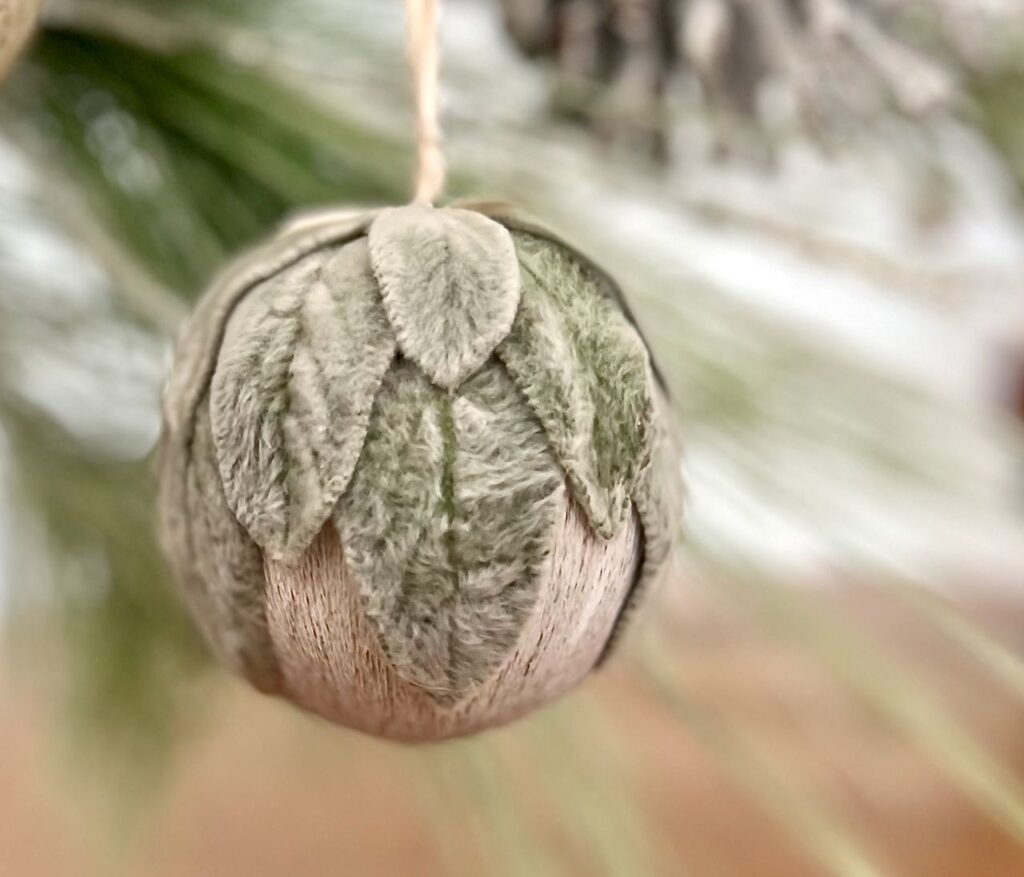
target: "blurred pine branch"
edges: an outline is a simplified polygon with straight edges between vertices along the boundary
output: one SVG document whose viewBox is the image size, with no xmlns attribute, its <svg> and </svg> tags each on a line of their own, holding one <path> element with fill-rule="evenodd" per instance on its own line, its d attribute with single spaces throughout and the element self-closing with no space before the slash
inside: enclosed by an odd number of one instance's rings
<svg viewBox="0 0 1024 877">
<path fill-rule="evenodd" d="M 265 233 L 290 210 L 319 204 L 393 201 L 403 197 L 407 149 L 324 110 L 266 76 L 203 49 L 180 49 L 163 54 L 101 34 L 46 26 L 6 98 L 14 106 L 16 131 L 29 139 L 43 159 L 66 167 L 98 216 L 159 280 L 192 297 L 226 256 Z"/>
</svg>

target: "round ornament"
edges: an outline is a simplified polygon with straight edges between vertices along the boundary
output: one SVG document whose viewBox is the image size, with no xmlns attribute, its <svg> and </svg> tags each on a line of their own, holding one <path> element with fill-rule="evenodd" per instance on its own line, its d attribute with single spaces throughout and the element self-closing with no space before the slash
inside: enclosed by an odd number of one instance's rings
<svg viewBox="0 0 1024 877">
<path fill-rule="evenodd" d="M 232 267 L 208 291 L 182 335 L 166 394 L 160 474 L 162 532 L 189 607 L 215 654 L 256 686 L 352 728 L 402 740 L 431 740 L 464 734 L 511 720 L 565 692 L 605 659 L 637 601 L 666 564 L 680 507 L 678 457 L 670 441 L 660 384 L 614 280 L 548 229 L 497 204 L 439 208 L 416 204 L 376 211 L 321 214 L 302 221 Z"/>
</svg>

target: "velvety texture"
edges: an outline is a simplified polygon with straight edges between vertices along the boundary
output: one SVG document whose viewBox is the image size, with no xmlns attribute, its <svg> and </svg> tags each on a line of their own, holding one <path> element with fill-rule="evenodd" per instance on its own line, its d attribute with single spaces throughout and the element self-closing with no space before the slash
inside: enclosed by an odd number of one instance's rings
<svg viewBox="0 0 1024 877">
<path fill-rule="evenodd" d="M 362 596 L 368 615 L 376 625 L 386 651 L 401 675 L 441 695 L 456 695 L 485 680 L 511 649 L 535 600 L 538 583 L 554 529 L 554 513 L 562 494 L 564 477 L 548 447 L 545 436 L 499 363 L 492 361 L 451 396 L 433 385 L 409 362 L 399 363 L 388 375 L 378 399 L 357 472 L 334 517 L 350 564 L 365 585 Z"/>
<path fill-rule="evenodd" d="M 265 690 L 277 690 L 280 670 L 264 617 L 267 562 L 279 577 L 291 562 L 306 569 L 311 542 L 332 523 L 360 590 L 359 603 L 395 673 L 443 704 L 461 703 L 513 667 L 537 605 L 558 606 L 557 590 L 571 586 L 557 577 L 591 566 L 580 557 L 570 565 L 551 557 L 569 510 L 590 528 L 594 546 L 610 539 L 635 553 L 639 521 L 641 563 L 601 561 L 601 569 L 638 570 L 633 584 L 593 583 L 617 595 L 619 624 L 600 640 L 610 644 L 633 603 L 663 568 L 677 529 L 679 461 L 649 355 L 612 278 L 547 230 L 516 215 L 416 206 L 363 214 L 323 213 L 300 222 L 216 281 L 183 335 L 167 390 L 161 470 L 161 516 L 164 540 L 204 634 L 222 659 Z M 585 619 L 565 618 L 567 632 Z"/>
<path fill-rule="evenodd" d="M 511 327 L 519 302 L 520 274 L 514 247 L 506 229 L 479 213 L 455 209 L 439 209 L 415 205 L 382 211 L 368 230 L 371 258 L 389 318 L 396 329 L 402 353 L 414 361 L 438 387 L 453 389 L 481 366 Z"/>
<path fill-rule="evenodd" d="M 175 361 L 164 388 L 163 417 L 166 440 L 188 439 L 193 415 L 200 397 L 207 389 L 219 351 L 225 325 L 238 303 L 257 285 L 321 248 L 331 244 L 337 245 L 364 233 L 374 214 L 370 212 L 346 212 L 331 223 L 317 224 L 312 228 L 285 231 L 269 241 L 236 259 L 220 273 L 200 300 L 181 333 L 175 348 Z"/>
<path fill-rule="evenodd" d="M 649 464 L 653 406 L 647 353 L 638 336 L 620 311 L 599 290 L 596 279 L 567 251 L 526 233 L 513 233 L 523 277 L 522 303 L 511 333 L 497 350 L 544 428 L 559 460 L 571 479 L 577 499 L 587 511 L 593 526 L 606 538 L 614 534 L 626 518 L 643 469 Z"/>
<path fill-rule="evenodd" d="M 598 264 L 578 249 L 563 236 L 528 213 L 508 202 L 465 200 L 452 205 L 469 211 L 482 213 L 512 232 L 517 232 L 570 253 L 573 258 L 594 282 L 602 295 L 610 300 L 617 310 L 621 312 L 647 349 L 648 345 L 626 297 L 616 280 Z M 655 363 L 652 359 L 649 364 L 659 387 L 664 393 L 667 386 Z"/>
<path fill-rule="evenodd" d="M 310 545 L 347 485 L 362 446 L 372 404 L 384 374 L 397 351 L 371 272 L 366 241 L 359 239 L 342 248 L 324 252 L 319 259 L 305 259 L 254 289 L 236 308 L 227 325 L 211 386 L 212 420 L 220 471 L 230 506 L 254 539 L 277 559 L 293 557 Z"/>
<path fill-rule="evenodd" d="M 655 416 L 651 428 L 651 460 L 640 476 L 634 491 L 634 504 L 642 526 L 644 538 L 642 561 L 637 577 L 624 602 L 602 658 L 602 662 L 612 654 L 633 613 L 641 603 L 646 593 L 671 571 L 675 545 L 680 533 L 680 516 L 683 505 L 684 493 L 681 471 L 681 450 L 675 438 L 668 401 L 660 390 L 654 389 Z"/>
<path fill-rule="evenodd" d="M 186 601 L 203 634 L 219 658 L 263 691 L 277 692 L 281 679 L 269 636 L 264 609 L 263 554 L 229 509 L 216 463 L 208 396 L 204 393 L 196 410 L 192 436 L 185 454 L 174 460 L 163 459 L 163 465 L 173 471 L 173 478 L 165 474 L 161 495 L 161 515 L 175 568 Z"/>
</svg>

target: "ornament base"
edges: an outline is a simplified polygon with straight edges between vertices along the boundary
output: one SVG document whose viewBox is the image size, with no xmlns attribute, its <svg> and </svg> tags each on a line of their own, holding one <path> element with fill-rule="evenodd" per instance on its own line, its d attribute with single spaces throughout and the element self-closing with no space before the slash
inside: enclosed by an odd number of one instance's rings
<svg viewBox="0 0 1024 877">
<path fill-rule="evenodd" d="M 266 560 L 267 587 L 266 602 L 267 621 L 282 674 L 283 695 L 325 718 L 360 731 L 405 742 L 427 742 L 466 735 L 510 721 L 555 698 L 581 681 L 599 661 L 641 562 L 640 526 L 635 518 L 613 538 L 606 541 L 594 535 L 583 514 L 571 503 L 567 503 L 556 533 L 546 573 L 541 579 L 537 601 L 514 650 L 488 680 L 456 701 L 448 700 L 401 678 L 384 653 L 377 634 L 360 606 L 360 583 L 347 565 L 343 548 L 332 525 L 328 524 L 296 564 Z"/>
</svg>

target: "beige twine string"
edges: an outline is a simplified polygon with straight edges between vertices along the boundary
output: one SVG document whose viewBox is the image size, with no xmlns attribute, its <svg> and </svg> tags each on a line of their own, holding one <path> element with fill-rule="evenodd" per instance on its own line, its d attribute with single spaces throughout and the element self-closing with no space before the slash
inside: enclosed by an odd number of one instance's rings
<svg viewBox="0 0 1024 877">
<path fill-rule="evenodd" d="M 417 151 L 414 203 L 432 204 L 444 188 L 446 171 L 442 148 L 439 100 L 440 52 L 438 33 L 439 0 L 405 0 L 407 25 L 407 49 L 411 71 L 416 115 Z"/>
</svg>

